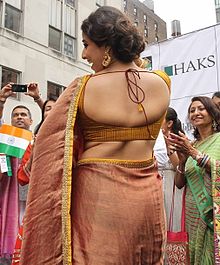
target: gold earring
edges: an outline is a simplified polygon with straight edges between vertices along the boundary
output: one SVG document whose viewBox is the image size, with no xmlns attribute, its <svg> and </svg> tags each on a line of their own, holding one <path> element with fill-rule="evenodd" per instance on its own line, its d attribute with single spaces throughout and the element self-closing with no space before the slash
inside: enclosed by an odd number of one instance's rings
<svg viewBox="0 0 220 265">
<path fill-rule="evenodd" d="M 217 131 L 218 123 L 214 120 L 213 119 L 212 124 L 213 130 L 216 132 Z"/>
<path fill-rule="evenodd" d="M 143 60 L 139 57 L 137 58 L 135 58 L 134 61 L 137 66 L 142 68 L 143 64 Z"/>
<path fill-rule="evenodd" d="M 104 54 L 102 63 L 103 67 L 107 68 L 110 64 L 112 59 L 109 53 L 110 49 L 111 48 L 107 48 L 105 51 L 105 54 Z"/>
</svg>

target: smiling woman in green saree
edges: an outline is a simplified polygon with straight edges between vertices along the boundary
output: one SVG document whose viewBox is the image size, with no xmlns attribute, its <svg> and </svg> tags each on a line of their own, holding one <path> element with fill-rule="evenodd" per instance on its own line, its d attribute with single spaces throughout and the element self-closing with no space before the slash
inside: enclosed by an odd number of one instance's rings
<svg viewBox="0 0 220 265">
<path fill-rule="evenodd" d="M 194 128 L 194 134 L 195 140 L 192 144 L 185 135 L 181 134 L 179 136 L 171 134 L 169 139 L 171 144 L 177 151 L 179 158 L 179 165 L 176 172 L 175 181 L 177 187 L 181 188 L 186 185 L 186 230 L 189 234 L 189 242 L 190 264 L 196 265 L 204 265 L 219 264 L 220 260 L 219 250 L 220 250 L 218 239 L 220 235 L 220 213 L 219 209 L 220 203 L 220 195 L 219 191 L 220 175 L 220 113 L 218 109 L 209 97 L 193 97 L 188 110 L 189 119 Z"/>
</svg>

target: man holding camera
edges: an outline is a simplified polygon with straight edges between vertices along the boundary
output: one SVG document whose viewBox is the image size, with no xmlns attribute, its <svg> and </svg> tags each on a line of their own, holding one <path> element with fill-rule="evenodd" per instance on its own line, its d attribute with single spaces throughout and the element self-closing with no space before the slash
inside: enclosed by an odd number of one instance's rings
<svg viewBox="0 0 220 265">
<path fill-rule="evenodd" d="M 9 83 L 2 88 L 0 92 L 0 120 L 2 117 L 3 112 L 5 101 L 6 103 L 7 98 L 13 95 L 16 95 L 16 92 L 13 92 L 13 86 L 17 86 L 15 84 L 11 83 Z M 40 108 L 42 108 L 44 102 L 40 96 L 38 85 L 39 84 L 33 83 L 31 83 L 27 85 L 28 92 L 24 92 L 24 94 L 29 96 L 33 98 L 35 102 L 39 105 Z M 14 91 L 16 91 L 15 89 Z"/>
<path fill-rule="evenodd" d="M 26 202 L 26 198 L 25 194 L 27 190 L 26 186 L 23 190 L 23 187 L 19 186 L 17 178 L 17 171 L 21 160 L 15 157 L 10 157 L 11 162 L 12 176 L 8 176 L 7 173 L 0 173 L 0 239 L 0 264 L 7 262 L 7 260 L 11 258 L 14 248 L 16 236 L 18 232 L 19 216 L 19 212 L 23 212 L 25 207 Z M 30 110 L 26 106 L 18 105 L 12 110 L 11 117 L 11 125 L 19 128 L 29 130 L 32 123 L 32 119 Z M 13 91 L 13 84 L 11 83 L 3 87 L 0 91 L 0 121 L 3 115 L 4 105 L 7 100 L 7 98 L 17 93 Z M 43 101 L 40 96 L 38 85 L 34 83 L 30 83 L 27 87 L 28 90 L 25 94 L 32 97 L 41 109 L 43 105 Z"/>
</svg>

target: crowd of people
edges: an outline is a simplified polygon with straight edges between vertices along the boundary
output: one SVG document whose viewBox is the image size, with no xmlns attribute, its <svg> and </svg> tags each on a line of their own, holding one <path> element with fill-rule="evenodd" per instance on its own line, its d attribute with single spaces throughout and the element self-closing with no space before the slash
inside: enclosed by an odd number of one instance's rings
<svg viewBox="0 0 220 265">
<path fill-rule="evenodd" d="M 1 191 L 0 196 L 0 226 L 1 224 L 0 231 L 0 263 L 4 264 L 8 260 L 10 260 L 12 254 L 14 249 L 15 239 L 18 232 L 19 225 L 25 210 L 27 191 L 28 187 L 23 187 L 18 185 L 17 173 L 19 166 L 20 162 L 18 158 L 14 157 L 10 157 L 11 163 L 12 172 L 12 176 L 8 176 L 7 172 L 0 174 L 0 187 Z M 11 115 L 11 125 L 19 128 L 29 130 L 32 123 L 32 116 L 30 110 L 26 106 L 22 105 L 18 105 L 12 110 Z M 12 91 L 12 84 L 8 84 L 1 89 L 0 98 L 0 119 L 2 119 L 3 112 L 5 103 L 9 97 L 16 93 Z M 40 97 L 38 85 L 34 83 L 29 83 L 27 95 L 32 97 L 41 108 L 43 102 Z"/>
<path fill-rule="evenodd" d="M 66 89 L 57 101 L 53 99 L 41 100 L 38 84 L 30 83 L 26 94 L 34 99 L 42 111 L 42 118 L 34 132 L 34 139 L 28 146 L 22 159 L 11 157 L 12 176 L 8 177 L 7 173 L 0 173 L 0 264 L 40 265 L 45 264 L 68 264 L 91 265 L 119 264 L 123 265 L 164 264 L 164 249 L 173 191 L 176 185 L 178 189 L 175 194 L 174 220 L 173 227 L 175 231 L 180 231 L 180 225 L 182 198 L 185 198 L 186 231 L 189 235 L 189 243 L 190 265 L 212 265 L 220 263 L 220 213 L 219 209 L 220 203 L 219 189 L 220 173 L 220 93 L 216 91 L 211 98 L 204 96 L 193 97 L 188 109 L 188 119 L 193 129 L 192 140 L 184 131 L 176 111 L 170 106 L 170 79 L 163 71 L 145 71 L 140 55 L 145 47 L 144 39 L 124 13 L 113 7 L 104 6 L 89 15 L 81 24 L 84 48 L 81 57 L 89 62 L 94 73 L 75 79 Z M 18 105 L 11 111 L 11 126 L 29 130 L 33 120 L 30 111 L 26 106 Z M 13 94 L 10 83 L 0 90 L 0 118 L 2 118 L 5 101 Z"/>
</svg>

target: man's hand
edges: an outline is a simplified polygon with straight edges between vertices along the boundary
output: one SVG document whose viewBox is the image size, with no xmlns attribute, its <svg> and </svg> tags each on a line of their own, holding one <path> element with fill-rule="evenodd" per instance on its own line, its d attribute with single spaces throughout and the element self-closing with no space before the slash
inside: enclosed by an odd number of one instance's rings
<svg viewBox="0 0 220 265">
<path fill-rule="evenodd" d="M 9 83 L 0 90 L 0 103 L 3 105 L 6 101 L 8 97 L 17 94 L 13 92 L 12 91 L 12 83 Z"/>
<path fill-rule="evenodd" d="M 38 84 L 36 83 L 29 83 L 28 86 L 28 92 L 25 93 L 25 95 L 27 95 L 33 98 L 35 101 L 39 99 L 40 98 L 40 94 Z"/>
</svg>

